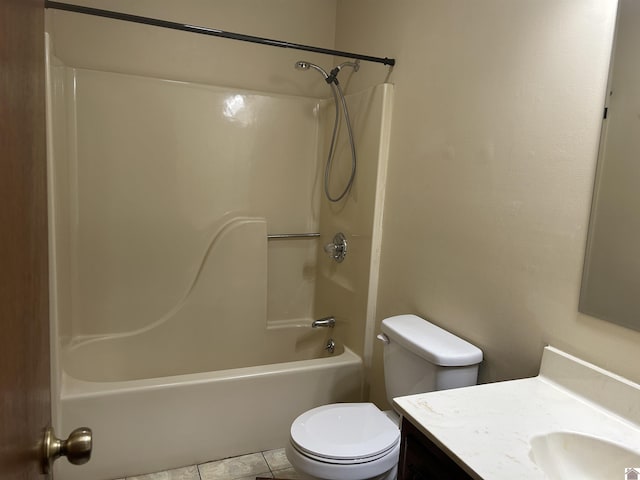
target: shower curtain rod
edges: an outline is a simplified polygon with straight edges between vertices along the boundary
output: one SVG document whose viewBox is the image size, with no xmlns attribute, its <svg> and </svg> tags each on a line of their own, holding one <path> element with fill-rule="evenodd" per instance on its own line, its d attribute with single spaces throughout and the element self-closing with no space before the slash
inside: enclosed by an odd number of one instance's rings
<svg viewBox="0 0 640 480">
<path fill-rule="evenodd" d="M 384 58 L 310 46 L 254 36 L 230 32 L 211 28 L 192 25 L 118 12 L 53 1 L 45 0 L 45 8 L 49 8 L 96 16 L 161 27 L 177 30 L 230 39 L 266 45 L 300 50 L 373 62 L 391 66 L 395 65 L 395 58 Z"/>
</svg>

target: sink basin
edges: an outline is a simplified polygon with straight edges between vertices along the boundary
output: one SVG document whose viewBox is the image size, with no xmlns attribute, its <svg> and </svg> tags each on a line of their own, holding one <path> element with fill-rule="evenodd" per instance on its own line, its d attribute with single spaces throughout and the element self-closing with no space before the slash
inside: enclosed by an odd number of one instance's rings
<svg viewBox="0 0 640 480">
<path fill-rule="evenodd" d="M 605 480 L 609 479 L 618 480 L 625 478 L 625 468 L 640 467 L 640 453 L 623 446 L 602 438 L 574 432 L 554 432 L 532 438 L 530 456 L 536 465 L 541 468 L 550 480 L 565 480 L 575 478 Z"/>
</svg>

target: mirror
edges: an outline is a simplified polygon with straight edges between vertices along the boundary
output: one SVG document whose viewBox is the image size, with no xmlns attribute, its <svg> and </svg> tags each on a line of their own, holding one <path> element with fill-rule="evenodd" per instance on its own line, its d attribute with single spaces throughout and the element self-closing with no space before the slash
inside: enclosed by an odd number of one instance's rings
<svg viewBox="0 0 640 480">
<path fill-rule="evenodd" d="M 618 16 L 609 83 L 601 140 L 579 307 L 581 312 L 640 331 L 640 56 L 637 51 L 640 44 L 640 0 L 619 0 Z"/>
</svg>

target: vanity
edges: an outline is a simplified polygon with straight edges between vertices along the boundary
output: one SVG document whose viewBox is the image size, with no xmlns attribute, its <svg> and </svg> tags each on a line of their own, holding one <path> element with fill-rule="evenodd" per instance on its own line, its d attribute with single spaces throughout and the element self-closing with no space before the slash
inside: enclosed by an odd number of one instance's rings
<svg viewBox="0 0 640 480">
<path fill-rule="evenodd" d="M 458 463 L 451 458 L 443 449 L 431 440 L 418 428 L 404 417 L 401 426 L 401 443 L 400 458 L 398 468 L 398 480 L 421 480 L 430 478 L 434 479 L 463 480 L 474 478 Z"/>
<path fill-rule="evenodd" d="M 394 399 L 394 404 L 403 416 L 399 480 L 434 479 L 536 479 L 567 480 L 575 478 L 600 480 L 625 478 L 626 469 L 634 468 L 640 472 L 640 386 L 621 377 L 552 347 L 545 347 L 540 372 L 537 377 L 413 395 Z"/>
</svg>

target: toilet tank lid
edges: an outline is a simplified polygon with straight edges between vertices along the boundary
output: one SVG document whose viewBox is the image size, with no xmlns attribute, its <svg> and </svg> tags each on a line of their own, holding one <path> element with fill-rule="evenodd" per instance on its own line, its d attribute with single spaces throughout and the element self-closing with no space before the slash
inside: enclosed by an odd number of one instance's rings
<svg viewBox="0 0 640 480">
<path fill-rule="evenodd" d="M 390 340 L 396 342 L 421 357 L 436 365 L 443 366 L 465 366 L 478 364 L 482 361 L 483 353 L 479 348 L 443 329 L 413 314 L 406 314 L 387 318 L 382 321 L 382 332 L 388 336 Z"/>
</svg>

